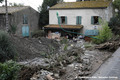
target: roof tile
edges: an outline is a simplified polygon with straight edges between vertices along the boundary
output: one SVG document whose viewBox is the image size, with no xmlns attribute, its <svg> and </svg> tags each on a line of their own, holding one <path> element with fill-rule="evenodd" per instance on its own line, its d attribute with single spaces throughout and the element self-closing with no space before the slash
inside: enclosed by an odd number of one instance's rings
<svg viewBox="0 0 120 80">
<path fill-rule="evenodd" d="M 105 8 L 109 6 L 111 2 L 112 1 L 80 1 L 78 2 L 65 2 L 57 4 L 51 7 L 50 9 L 68 9 L 81 8 Z"/>
<path fill-rule="evenodd" d="M 8 7 L 8 13 L 11 14 L 18 11 L 28 8 L 30 6 L 24 6 L 22 7 Z M 5 14 L 6 12 L 5 7 L 0 7 L 0 14 Z"/>
</svg>

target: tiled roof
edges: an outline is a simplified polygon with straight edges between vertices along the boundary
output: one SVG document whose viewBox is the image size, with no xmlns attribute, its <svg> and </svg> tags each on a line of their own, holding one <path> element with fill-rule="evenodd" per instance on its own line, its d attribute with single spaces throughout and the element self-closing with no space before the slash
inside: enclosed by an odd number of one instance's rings
<svg viewBox="0 0 120 80">
<path fill-rule="evenodd" d="M 109 6 L 111 2 L 112 1 L 80 1 L 78 2 L 67 2 L 59 3 L 51 7 L 50 9 L 70 9 L 83 8 L 105 8 Z"/>
<path fill-rule="evenodd" d="M 18 11 L 28 8 L 30 6 L 24 6 L 22 7 L 8 7 L 8 13 L 11 14 Z M 0 10 L 0 14 L 5 14 L 6 12 L 5 7 L 2 7 L 1 5 Z"/>
<path fill-rule="evenodd" d="M 81 25 L 61 25 L 62 28 L 67 29 L 80 29 L 84 27 Z M 48 26 L 44 26 L 44 28 L 60 28 L 60 26 L 58 25 L 46 25 Z"/>
</svg>

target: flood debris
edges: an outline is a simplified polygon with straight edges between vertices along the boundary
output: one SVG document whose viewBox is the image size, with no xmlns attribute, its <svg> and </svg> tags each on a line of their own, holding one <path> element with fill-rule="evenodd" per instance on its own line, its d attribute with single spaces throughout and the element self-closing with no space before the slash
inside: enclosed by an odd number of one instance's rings
<svg viewBox="0 0 120 80">
<path fill-rule="evenodd" d="M 31 40 L 26 39 L 24 43 L 24 40 L 22 41 L 24 45 L 28 45 L 27 46 L 25 49 L 31 50 L 32 48 L 33 52 L 35 48 L 36 49 L 38 50 L 38 53 L 36 53 L 32 52 L 32 55 L 30 55 L 28 53 L 24 54 L 26 57 L 22 57 L 25 59 L 19 61 L 18 63 L 25 66 L 25 68 L 22 68 L 21 72 L 20 73 L 21 75 L 19 80 L 55 80 L 85 80 L 87 79 L 82 79 L 79 77 L 85 76 L 89 76 L 95 72 L 104 61 L 107 58 L 111 55 L 109 52 L 102 52 L 96 49 L 97 50 L 93 50 L 96 48 L 92 48 L 90 47 L 95 47 L 91 44 L 89 45 L 88 41 L 87 43 L 83 40 L 77 40 L 77 42 L 72 40 L 62 38 L 64 39 L 61 41 L 50 40 L 45 38 L 41 38 L 36 40 L 36 39 L 29 41 Z M 47 56 L 45 57 L 40 57 L 37 55 L 39 55 L 43 54 L 42 50 L 48 52 Z M 28 47 L 30 42 L 30 46 L 31 46 L 34 48 Z M 27 58 L 27 55 L 30 57 L 30 58 Z M 32 41 L 36 41 L 34 42 L 32 44 Z M 37 45 L 37 48 L 34 46 Z M 49 43 L 49 48 L 48 46 Z M 23 56 L 22 53 L 21 55 Z M 34 54 L 34 58 L 33 56 Z M 28 49 L 29 48 L 31 49 Z M 39 49 L 40 48 L 42 49 Z M 46 48 L 48 49 L 45 49 Z"/>
<path fill-rule="evenodd" d="M 120 48 L 120 42 L 118 41 L 109 41 L 111 42 L 107 42 L 99 45 L 95 47 L 97 48 L 95 49 L 103 50 L 114 51 L 118 49 L 119 46 Z"/>
</svg>

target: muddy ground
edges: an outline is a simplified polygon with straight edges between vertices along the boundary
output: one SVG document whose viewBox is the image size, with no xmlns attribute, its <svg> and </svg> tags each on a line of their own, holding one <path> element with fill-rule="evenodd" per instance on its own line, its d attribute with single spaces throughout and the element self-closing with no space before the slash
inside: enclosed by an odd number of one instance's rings
<svg viewBox="0 0 120 80">
<path fill-rule="evenodd" d="M 23 38 L 15 36 L 12 36 L 11 41 L 12 39 L 13 44 L 16 48 L 18 55 L 18 60 L 16 61 L 23 61 L 36 58 L 37 57 L 41 57 L 45 56 L 46 53 L 54 52 L 55 53 L 59 50 L 59 46 L 61 46 L 56 42 L 58 41 L 48 39 L 43 37 L 39 38 Z"/>
<path fill-rule="evenodd" d="M 71 41 L 73 40 L 68 40 L 67 43 L 62 43 L 61 45 L 60 41 L 53 40 L 42 37 L 43 38 L 25 38 L 15 37 L 16 36 L 12 37 L 13 44 L 15 45 L 18 53 L 18 60 L 17 60 L 19 64 L 24 65 L 24 68 L 23 66 L 19 75 L 19 80 L 48 80 L 46 76 L 48 76 L 48 75 L 56 80 L 84 80 L 79 77 L 86 76 L 91 76 L 101 65 L 104 61 L 110 57 L 112 53 L 107 51 L 100 51 L 96 49 L 95 48 L 96 45 L 86 42 L 83 40 L 79 40 L 76 42 Z"/>
</svg>

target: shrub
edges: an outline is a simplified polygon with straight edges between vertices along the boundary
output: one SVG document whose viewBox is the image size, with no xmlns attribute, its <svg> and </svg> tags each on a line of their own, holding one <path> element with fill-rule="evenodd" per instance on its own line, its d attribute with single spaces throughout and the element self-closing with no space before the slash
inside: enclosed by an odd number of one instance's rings
<svg viewBox="0 0 120 80">
<path fill-rule="evenodd" d="M 20 71 L 20 64 L 19 66 L 16 62 L 12 61 L 8 61 L 4 63 L 2 63 L 4 64 L 0 63 L 0 80 L 17 80 L 19 69 Z"/>
<path fill-rule="evenodd" d="M 13 25 L 10 25 L 9 33 L 15 34 L 17 29 L 17 26 Z"/>
<path fill-rule="evenodd" d="M 63 37 L 64 38 L 60 40 L 60 43 L 63 44 L 67 44 L 68 42 L 68 40 L 67 39 Z"/>
<path fill-rule="evenodd" d="M 10 39 L 9 35 L 5 32 L 4 31 L 0 31 L 0 62 L 4 62 L 6 60 L 15 59 L 16 55 L 16 51 L 14 46 L 12 44 L 10 40 Z"/>
<path fill-rule="evenodd" d="M 98 39 L 93 39 L 93 42 L 97 44 L 103 43 L 111 39 L 112 37 L 112 32 L 108 25 L 109 24 L 105 21 L 103 21 L 101 20 L 100 22 L 102 26 L 102 27 L 99 31 L 99 35 L 95 37 Z"/>
<path fill-rule="evenodd" d="M 110 19 L 109 25 L 110 27 L 114 33 L 115 34 L 120 34 L 120 15 L 119 17 L 118 15 Z"/>
<path fill-rule="evenodd" d="M 32 37 L 36 37 L 35 38 L 39 37 L 43 37 L 45 34 L 44 30 L 37 30 L 39 31 L 35 31 L 31 33 Z"/>
</svg>

